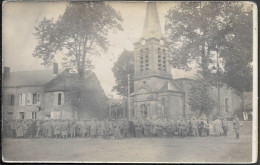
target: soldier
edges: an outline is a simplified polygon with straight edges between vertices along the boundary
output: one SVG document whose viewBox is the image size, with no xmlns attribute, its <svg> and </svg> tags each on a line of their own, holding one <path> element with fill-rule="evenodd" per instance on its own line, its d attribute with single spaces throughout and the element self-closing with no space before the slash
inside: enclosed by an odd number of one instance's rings
<svg viewBox="0 0 260 165">
<path fill-rule="evenodd" d="M 149 136 L 149 132 L 148 121 L 146 120 L 145 119 L 143 124 L 145 125 L 143 125 L 144 133 L 144 137 L 148 137 Z"/>
<path fill-rule="evenodd" d="M 239 139 L 239 127 L 240 127 L 239 123 L 239 119 L 237 115 L 235 115 L 233 121 L 233 127 L 235 131 L 236 135 L 236 139 Z"/>
<path fill-rule="evenodd" d="M 85 127 L 85 137 L 90 137 L 90 132 L 91 128 L 89 127 L 91 127 L 90 120 L 86 120 L 84 121 Z"/>
<path fill-rule="evenodd" d="M 85 137 L 85 125 L 83 121 L 83 119 L 82 121 L 81 119 L 77 121 L 77 123 L 78 133 L 80 137 Z"/>
<path fill-rule="evenodd" d="M 94 119 L 92 119 L 90 127 L 91 131 L 90 129 L 90 136 L 93 138 L 97 137 L 96 136 L 97 128 L 97 124 Z"/>
<path fill-rule="evenodd" d="M 38 139 L 40 133 L 41 135 L 42 133 L 42 121 L 41 120 L 37 120 L 36 123 L 37 131 L 36 136 Z"/>
<path fill-rule="evenodd" d="M 61 125 L 61 134 L 62 138 L 67 138 L 68 136 L 68 126 L 69 122 L 66 120 L 62 122 Z"/>
<path fill-rule="evenodd" d="M 177 121 L 178 135 L 179 136 L 185 136 L 185 132 L 186 126 L 185 122 L 183 118 L 179 117 Z"/>
<path fill-rule="evenodd" d="M 220 136 L 223 132 L 222 123 L 219 117 L 217 117 L 217 119 L 212 122 L 214 131 L 215 132 L 215 136 Z"/>
<path fill-rule="evenodd" d="M 191 134 L 195 135 L 193 136 L 198 136 L 198 122 L 196 118 L 194 117 L 193 117 L 190 122 L 191 124 Z"/>
<path fill-rule="evenodd" d="M 37 129 L 36 121 L 34 120 L 32 120 L 31 127 L 31 138 L 35 138 L 36 137 Z"/>
<path fill-rule="evenodd" d="M 70 121 L 69 124 L 70 136 L 71 138 L 75 138 L 76 136 L 76 131 L 77 127 L 76 120 L 74 120 L 74 119 Z"/>
<path fill-rule="evenodd" d="M 54 120 L 49 120 L 46 122 L 47 134 L 47 138 L 52 138 L 54 133 L 54 127 L 53 127 L 55 123 Z"/>
<path fill-rule="evenodd" d="M 11 124 L 11 135 L 14 139 L 16 136 L 17 132 L 16 125 L 17 121 L 16 120 L 12 120 L 10 124 Z"/>
<path fill-rule="evenodd" d="M 62 125 L 61 121 L 56 120 L 55 122 L 54 120 L 52 127 L 53 125 L 54 132 L 54 136 L 55 138 L 59 138 L 61 135 L 61 129 Z"/>
<path fill-rule="evenodd" d="M 29 126 L 28 125 L 28 121 L 27 120 L 23 120 L 22 124 L 23 126 L 23 134 L 25 138 L 28 136 L 28 130 Z"/>
<path fill-rule="evenodd" d="M 23 121 L 22 120 L 18 120 L 16 126 L 16 137 L 19 138 L 24 137 Z"/>
<path fill-rule="evenodd" d="M 222 117 L 222 125 L 224 133 L 224 136 L 227 136 L 228 128 L 228 123 L 226 118 L 224 117 Z"/>
<path fill-rule="evenodd" d="M 135 126 L 133 121 L 129 121 L 129 131 L 128 129 L 129 133 L 130 138 L 131 137 L 135 137 L 136 136 L 135 133 Z"/>
</svg>

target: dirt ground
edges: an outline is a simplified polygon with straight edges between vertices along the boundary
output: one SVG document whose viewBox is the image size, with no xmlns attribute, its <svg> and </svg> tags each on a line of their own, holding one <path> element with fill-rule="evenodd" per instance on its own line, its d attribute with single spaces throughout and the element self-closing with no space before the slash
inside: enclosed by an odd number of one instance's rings
<svg viewBox="0 0 260 165">
<path fill-rule="evenodd" d="M 3 155 L 4 161 L 49 161 L 70 162 L 75 161 L 98 162 L 252 162 L 252 139 L 251 124 L 245 124 L 240 128 L 241 135 L 241 139 L 236 139 L 233 130 L 230 130 L 227 137 L 216 137 L 212 135 L 208 137 L 188 137 L 182 138 L 178 137 L 168 138 L 137 138 L 117 140 L 105 140 L 100 138 L 96 139 L 86 138 L 64 139 L 2 139 Z"/>
</svg>

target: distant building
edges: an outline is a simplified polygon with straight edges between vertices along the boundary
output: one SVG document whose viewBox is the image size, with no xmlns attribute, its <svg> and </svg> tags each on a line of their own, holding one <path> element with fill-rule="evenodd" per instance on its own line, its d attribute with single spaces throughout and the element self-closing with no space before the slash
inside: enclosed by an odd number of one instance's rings
<svg viewBox="0 0 260 165">
<path fill-rule="evenodd" d="M 86 74 L 84 79 L 80 81 L 77 74 L 71 73 L 67 70 L 64 71 L 59 74 L 57 65 L 55 65 L 53 70 L 20 71 L 16 72 L 10 72 L 10 68 L 6 67 L 4 68 L 2 92 L 3 103 L 2 101 L 3 117 L 6 119 L 59 119 L 86 118 L 104 118 L 107 108 L 106 101 L 107 103 L 107 98 L 96 75 L 92 72 Z M 80 82 L 82 82 L 80 87 Z"/>
<path fill-rule="evenodd" d="M 134 81 L 134 91 L 131 95 L 131 118 L 170 118 L 168 117 L 176 118 L 180 116 L 192 116 L 196 114 L 191 111 L 188 102 L 189 92 L 193 79 L 184 78 L 180 79 L 173 79 L 168 61 L 169 50 L 167 46 L 167 41 L 162 32 L 155 2 L 148 2 L 147 6 L 143 32 L 142 36 L 140 38 L 134 45 L 135 72 Z M 237 109 L 238 109 L 241 103 L 240 97 L 231 89 L 224 86 L 220 90 L 220 101 L 221 115 L 229 116 Z M 213 87 L 210 91 L 210 95 L 217 101 L 217 89 Z M 212 114 L 217 114 L 217 109 L 216 107 Z"/>
</svg>

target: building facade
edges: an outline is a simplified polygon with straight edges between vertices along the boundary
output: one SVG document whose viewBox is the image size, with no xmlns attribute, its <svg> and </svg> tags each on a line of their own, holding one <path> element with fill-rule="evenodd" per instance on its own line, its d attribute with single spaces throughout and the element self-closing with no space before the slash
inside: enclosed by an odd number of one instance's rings
<svg viewBox="0 0 260 165">
<path fill-rule="evenodd" d="M 4 119 L 62 119 L 85 118 L 104 118 L 107 107 L 106 104 L 107 98 L 95 74 L 93 73 L 88 73 L 83 80 L 83 84 L 80 89 L 81 89 L 80 102 L 78 101 L 79 97 L 78 87 L 79 87 L 77 74 L 71 73 L 67 70 L 60 73 L 57 72 L 57 69 L 52 70 L 30 71 L 26 71 L 10 72 L 9 68 L 5 67 L 2 90 L 2 110 Z"/>
<path fill-rule="evenodd" d="M 143 34 L 134 44 L 135 73 L 134 80 L 134 91 L 131 95 L 131 114 L 130 118 L 176 118 L 180 116 L 192 116 L 197 115 L 191 111 L 188 103 L 189 91 L 191 85 L 194 80 L 186 78 L 180 79 L 175 79 L 172 77 L 171 70 L 168 60 L 169 50 L 167 46 L 167 41 L 162 32 L 157 11 L 156 3 L 154 2 L 147 3 L 146 14 L 144 24 Z M 239 107 L 240 105 L 239 97 L 235 94 L 233 90 L 222 86 L 221 91 L 221 99 L 220 103 L 223 115 L 232 114 L 233 110 Z M 211 88 L 210 91 L 210 95 L 217 100 L 217 92 L 215 88 Z M 212 112 L 216 114 L 216 109 Z"/>
</svg>

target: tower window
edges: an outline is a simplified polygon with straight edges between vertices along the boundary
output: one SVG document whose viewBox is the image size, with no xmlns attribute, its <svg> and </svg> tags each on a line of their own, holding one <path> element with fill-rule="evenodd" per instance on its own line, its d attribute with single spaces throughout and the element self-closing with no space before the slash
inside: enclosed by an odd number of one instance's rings
<svg viewBox="0 0 260 165">
<path fill-rule="evenodd" d="M 140 53 L 140 72 L 144 71 L 143 70 L 143 65 L 144 61 L 143 56 L 143 50 L 141 50 Z"/>
<path fill-rule="evenodd" d="M 158 70 L 162 70 L 161 66 L 162 62 L 161 64 L 161 58 L 162 56 L 161 55 L 162 53 L 160 48 L 158 48 Z"/>
<path fill-rule="evenodd" d="M 164 48 L 163 51 L 163 71 L 166 71 L 166 52 Z"/>
<path fill-rule="evenodd" d="M 146 65 L 145 70 L 149 70 L 149 53 L 148 48 L 144 49 L 146 50 L 145 53 L 145 67 Z"/>
</svg>

